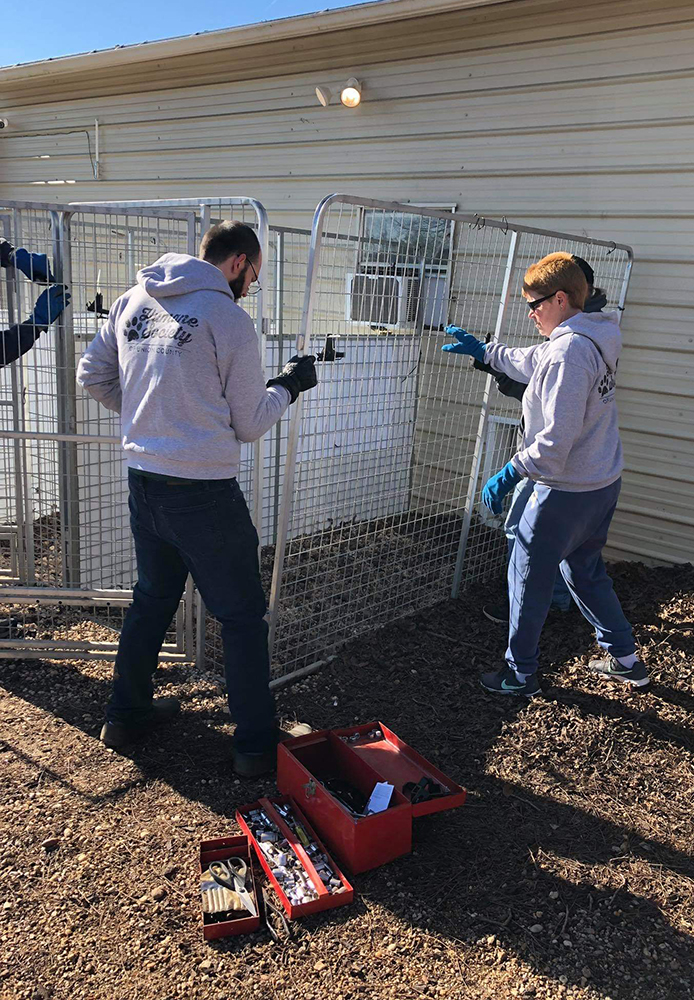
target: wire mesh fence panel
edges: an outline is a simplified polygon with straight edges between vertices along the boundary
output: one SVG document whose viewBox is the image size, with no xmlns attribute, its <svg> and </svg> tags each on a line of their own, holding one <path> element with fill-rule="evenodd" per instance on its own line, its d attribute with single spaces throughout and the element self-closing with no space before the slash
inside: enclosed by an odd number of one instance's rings
<svg viewBox="0 0 694 1000">
<path fill-rule="evenodd" d="M 132 595 L 124 591 L 102 591 L 99 596 L 46 588 L 14 588 L 3 591 L 0 587 L 0 658 L 12 658 L 20 655 L 24 658 L 114 658 L 124 617 Z M 173 620 L 165 636 L 162 652 L 163 659 L 179 660 L 190 658 L 184 648 L 185 617 L 181 614 Z"/>
<path fill-rule="evenodd" d="M 267 374 L 276 373 L 296 351 L 301 319 L 301 306 L 306 280 L 310 231 L 286 227 L 275 227 L 270 225 L 267 258 L 263 271 L 263 284 L 265 321 L 265 363 Z M 271 581 L 279 519 L 280 500 L 286 462 L 291 407 L 265 437 L 263 451 L 262 522 L 260 556 L 261 576 L 266 594 L 270 593 Z M 220 625 L 208 613 L 203 633 L 199 631 L 200 641 L 199 660 L 220 669 L 224 668 Z M 242 465 L 239 482 L 246 496 L 252 485 L 249 465 L 253 458 L 248 445 L 241 451 L 247 462 Z"/>
<path fill-rule="evenodd" d="M 270 334 L 270 311 L 273 310 L 273 327 L 277 326 L 275 314 L 278 308 L 273 289 L 276 278 L 277 244 L 269 246 L 267 216 L 263 205 L 254 198 L 227 196 L 202 198 L 160 199 L 143 202 L 100 203 L 100 209 L 159 212 L 174 211 L 189 211 L 195 220 L 193 246 L 178 248 L 177 252 L 198 253 L 202 237 L 210 227 L 229 220 L 245 223 L 255 229 L 260 243 L 263 259 L 259 283 L 252 286 L 253 294 L 247 295 L 241 303 L 254 321 L 258 332 L 261 361 L 273 370 L 276 363 L 276 334 Z M 267 546 L 271 545 L 276 528 L 277 490 L 275 485 L 277 472 L 273 439 L 241 444 L 238 480 L 252 514 L 261 542 L 266 547 L 262 561 L 270 564 L 273 556 L 267 554 Z M 223 659 L 219 624 L 206 611 L 198 594 L 195 604 L 196 661 L 221 667 Z M 81 211 L 94 206 L 77 203 Z M 301 278 L 303 288 L 306 254 Z"/>
<path fill-rule="evenodd" d="M 35 253 L 46 253 L 55 280 L 70 286 L 71 305 L 38 339 L 30 351 L 0 372 L 0 481 L 5 485 L 3 521 L 0 525 L 1 582 L 8 584 L 0 594 L 0 650 L 20 649 L 23 655 L 67 655 L 68 650 L 93 655 L 112 655 L 115 646 L 99 636 L 119 631 L 135 579 L 135 561 L 129 525 L 126 470 L 121 451 L 119 417 L 99 405 L 76 385 L 77 360 L 102 324 L 113 301 L 133 284 L 137 270 L 165 252 L 189 252 L 194 247 L 195 233 L 193 214 L 34 205 L 19 203 L 1 213 L 6 239 Z M 38 289 L 14 268 L 9 268 L 9 280 L 4 283 L 3 319 L 27 315 Z M 192 608 L 183 603 L 167 640 L 165 655 L 180 658 L 192 649 Z M 146 341 L 146 324 L 132 334 Z M 78 629 L 81 606 L 86 626 Z"/>
<path fill-rule="evenodd" d="M 69 225 L 71 313 L 75 365 L 105 320 L 111 306 L 119 296 L 135 283 L 138 270 L 166 253 L 187 253 L 192 246 L 189 218 L 168 218 L 136 214 L 135 208 L 128 215 L 118 211 L 90 210 L 84 207 L 73 213 Z M 93 436 L 96 440 L 76 449 L 77 503 L 79 514 L 78 577 L 80 585 L 88 589 L 119 586 L 131 588 L 135 581 L 134 551 L 129 528 L 127 466 L 120 444 L 120 415 L 100 405 L 84 389 L 76 386 L 75 429 L 78 434 Z M 156 349 L 155 342 L 149 340 L 150 329 L 145 316 L 133 323 L 127 338 L 138 342 L 143 350 Z"/>
<path fill-rule="evenodd" d="M 472 369 L 469 358 L 442 353 L 447 322 L 457 323 L 482 340 L 511 335 L 518 344 L 534 342 L 518 291 L 525 266 L 551 250 L 564 249 L 586 256 L 590 242 L 558 234 L 546 234 L 476 217 L 333 195 L 321 204 L 315 218 L 299 346 L 318 355 L 319 387 L 301 397 L 292 410 L 271 601 L 273 672 L 278 679 L 312 667 L 349 639 L 450 596 L 452 591 L 500 570 L 506 549 L 499 519 L 491 519 L 480 503 L 481 471 L 502 467 L 514 451 L 519 411 L 490 395 L 491 379 Z M 606 245 L 592 252 L 598 275 L 615 304 L 625 292 L 629 250 Z"/>
</svg>

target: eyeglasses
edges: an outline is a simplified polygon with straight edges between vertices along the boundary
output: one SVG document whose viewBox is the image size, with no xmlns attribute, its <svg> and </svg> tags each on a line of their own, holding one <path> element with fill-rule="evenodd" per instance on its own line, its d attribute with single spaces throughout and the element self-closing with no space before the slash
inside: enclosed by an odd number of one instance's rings
<svg viewBox="0 0 694 1000">
<path fill-rule="evenodd" d="M 250 259 L 247 259 L 247 263 L 250 267 L 253 273 L 254 277 L 255 287 L 252 282 L 247 291 L 247 294 L 254 295 L 261 291 L 261 287 L 259 283 L 259 279 L 258 274 L 255 268 Z"/>
<path fill-rule="evenodd" d="M 527 307 L 529 312 L 533 312 L 544 302 L 548 300 L 553 297 L 556 293 L 556 291 L 536 300 L 527 302 Z"/>
</svg>

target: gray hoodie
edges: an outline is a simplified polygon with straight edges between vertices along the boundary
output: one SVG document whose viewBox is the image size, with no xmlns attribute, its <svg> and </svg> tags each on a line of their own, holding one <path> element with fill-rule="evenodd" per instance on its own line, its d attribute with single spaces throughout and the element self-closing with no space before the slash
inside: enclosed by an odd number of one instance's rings
<svg viewBox="0 0 694 1000">
<path fill-rule="evenodd" d="M 254 323 L 236 303 L 221 270 L 211 264 L 187 255 L 169 253 L 136 274 L 138 284 L 119 297 L 110 309 L 109 316 L 78 365 L 77 380 L 98 401 L 121 414 L 122 440 L 129 467 L 176 477 L 196 479 L 226 479 L 238 475 L 240 443 L 258 440 L 282 415 L 290 403 L 290 394 L 283 386 L 266 387 Z"/>
<path fill-rule="evenodd" d="M 589 313 L 581 312 L 555 328 L 548 340 L 528 348 L 517 349 L 498 344 L 487 345 L 484 361 L 515 379 L 528 384 L 523 399 L 524 434 L 521 448 L 512 458 L 513 465 L 522 476 L 559 490 L 570 492 L 586 492 L 606 487 L 618 479 L 622 469 L 622 454 L 615 397 L 615 376 L 621 348 L 621 336 L 616 313 Z"/>
</svg>

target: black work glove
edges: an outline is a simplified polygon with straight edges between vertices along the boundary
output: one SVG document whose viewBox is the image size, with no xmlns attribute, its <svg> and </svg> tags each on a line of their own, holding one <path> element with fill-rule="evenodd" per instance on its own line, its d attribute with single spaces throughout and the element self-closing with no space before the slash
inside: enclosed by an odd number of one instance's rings
<svg viewBox="0 0 694 1000">
<path fill-rule="evenodd" d="M 295 401 L 300 393 L 316 386 L 318 382 L 315 367 L 315 359 L 313 355 L 301 357 L 295 354 L 287 363 L 279 375 L 267 381 L 267 387 L 274 385 L 281 385 L 289 391 L 291 398 L 291 404 Z"/>
</svg>

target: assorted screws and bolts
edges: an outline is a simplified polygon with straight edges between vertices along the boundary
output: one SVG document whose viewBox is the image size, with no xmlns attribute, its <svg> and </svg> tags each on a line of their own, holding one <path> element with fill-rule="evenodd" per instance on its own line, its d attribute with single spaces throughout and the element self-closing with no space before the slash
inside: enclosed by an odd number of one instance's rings
<svg viewBox="0 0 694 1000">
<path fill-rule="evenodd" d="M 298 856 L 273 820 L 261 808 L 250 811 L 245 817 L 247 823 L 274 876 L 292 905 L 299 905 L 318 899 L 319 895 L 309 875 Z M 327 856 L 310 838 L 288 804 L 275 804 L 275 808 L 303 846 L 323 884 L 330 894 L 345 891 L 345 887 L 336 874 Z"/>
<path fill-rule="evenodd" d="M 355 732 L 348 736 L 341 736 L 340 739 L 347 743 L 356 743 L 362 740 L 374 741 L 383 739 L 383 732 L 377 728 L 366 734 L 362 732 Z"/>
</svg>

